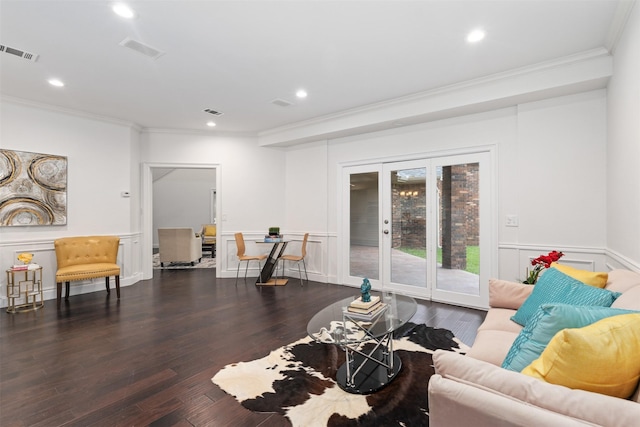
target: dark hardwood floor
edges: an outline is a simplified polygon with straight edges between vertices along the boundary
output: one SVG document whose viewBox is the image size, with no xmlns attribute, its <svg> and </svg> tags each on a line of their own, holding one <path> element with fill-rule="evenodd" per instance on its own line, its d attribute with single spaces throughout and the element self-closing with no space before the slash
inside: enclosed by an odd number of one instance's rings
<svg viewBox="0 0 640 427">
<path fill-rule="evenodd" d="M 213 269 L 159 270 L 153 279 L 122 288 L 121 300 L 104 292 L 73 296 L 57 311 L 55 301 L 46 301 L 43 309 L 36 312 L 16 314 L 0 313 L 0 426 L 247 426 L 285 426 L 290 424 L 284 417 L 274 414 L 254 413 L 245 409 L 211 382 L 213 375 L 226 364 L 263 357 L 274 349 L 305 336 L 307 322 L 319 309 L 339 299 L 360 292 L 354 288 L 312 282 L 302 288 L 296 279 L 283 288 L 256 287 L 250 282 L 234 285 L 234 279 L 215 280 Z M 485 312 L 418 300 L 419 306 L 413 322 L 450 329 L 465 343 L 471 344 Z"/>
</svg>

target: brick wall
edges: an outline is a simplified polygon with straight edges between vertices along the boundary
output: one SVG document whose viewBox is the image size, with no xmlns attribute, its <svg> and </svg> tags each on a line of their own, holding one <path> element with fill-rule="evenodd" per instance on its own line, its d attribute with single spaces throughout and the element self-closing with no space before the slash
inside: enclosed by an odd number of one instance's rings
<svg viewBox="0 0 640 427">
<path fill-rule="evenodd" d="M 440 244 L 443 250 L 443 267 L 454 269 L 466 269 L 466 246 L 477 246 L 479 242 L 479 200 L 478 163 L 473 164 L 459 165 L 443 167 L 442 179 L 438 181 L 438 188 L 440 196 L 440 219 L 439 230 Z M 393 186 L 392 195 L 393 210 L 392 225 L 392 247 L 397 248 L 402 247 L 425 248 L 426 222 L 427 216 L 425 191 L 423 183 Z"/>
<path fill-rule="evenodd" d="M 443 257 L 443 267 L 455 269 L 466 269 L 466 247 L 479 245 L 479 225 L 478 221 L 479 209 L 478 164 L 468 164 L 443 167 L 441 186 L 441 228 L 440 232 Z"/>
</svg>

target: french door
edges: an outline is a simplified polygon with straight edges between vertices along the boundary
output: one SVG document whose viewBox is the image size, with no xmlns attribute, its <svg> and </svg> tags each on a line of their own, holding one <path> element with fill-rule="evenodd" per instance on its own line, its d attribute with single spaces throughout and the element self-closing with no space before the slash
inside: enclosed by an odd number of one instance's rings
<svg viewBox="0 0 640 427">
<path fill-rule="evenodd" d="M 406 161 L 352 166 L 343 168 L 343 253 L 347 253 L 342 268 L 344 282 L 358 286 L 365 277 L 370 280 L 374 289 L 383 289 L 423 298 L 477 307 L 486 307 L 488 302 L 488 280 L 491 264 L 490 188 L 491 184 L 489 153 L 468 154 Z"/>
</svg>

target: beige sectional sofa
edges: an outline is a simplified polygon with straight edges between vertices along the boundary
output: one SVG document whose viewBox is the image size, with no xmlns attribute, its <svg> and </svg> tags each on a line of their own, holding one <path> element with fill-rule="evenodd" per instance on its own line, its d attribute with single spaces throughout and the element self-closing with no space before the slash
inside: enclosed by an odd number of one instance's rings
<svg viewBox="0 0 640 427">
<path fill-rule="evenodd" d="M 437 351 L 434 357 L 435 372 L 429 384 L 430 427 L 483 426 L 618 426 L 622 427 L 640 426 L 640 393 L 638 389 L 629 400 L 552 384 L 500 367 L 522 327 L 510 319 L 533 290 L 533 286 L 493 279 L 490 283 L 490 309 L 483 324 L 479 328 L 475 342 L 466 356 L 446 351 Z M 610 271 L 605 289 L 622 293 L 610 307 L 632 310 L 640 310 L 640 273 L 619 269 Z"/>
</svg>

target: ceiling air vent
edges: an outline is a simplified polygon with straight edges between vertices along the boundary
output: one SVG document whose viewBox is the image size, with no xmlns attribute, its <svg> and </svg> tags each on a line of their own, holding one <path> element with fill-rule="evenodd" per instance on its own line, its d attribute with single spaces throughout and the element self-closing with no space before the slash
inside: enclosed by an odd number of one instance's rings
<svg viewBox="0 0 640 427">
<path fill-rule="evenodd" d="M 293 103 L 283 99 L 276 99 L 270 102 L 273 104 L 282 107 L 287 107 L 293 105 Z"/>
<path fill-rule="evenodd" d="M 157 59 L 165 53 L 141 42 L 132 39 L 128 37 L 118 44 L 122 46 L 126 47 L 153 59 Z"/>
<path fill-rule="evenodd" d="M 14 48 L 4 45 L 0 45 L 0 52 L 10 54 L 21 58 L 27 60 L 34 62 L 38 59 L 39 55 Z"/>
<path fill-rule="evenodd" d="M 215 116 L 219 116 L 223 115 L 223 113 L 212 109 L 206 108 L 208 109 L 204 109 L 203 111 L 209 114 L 211 114 Z"/>
</svg>

